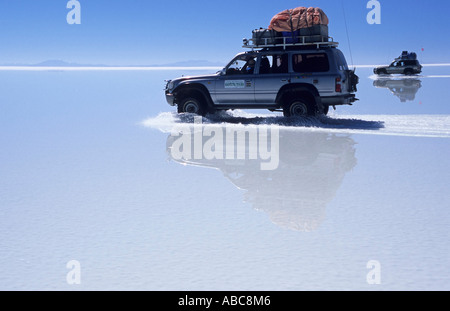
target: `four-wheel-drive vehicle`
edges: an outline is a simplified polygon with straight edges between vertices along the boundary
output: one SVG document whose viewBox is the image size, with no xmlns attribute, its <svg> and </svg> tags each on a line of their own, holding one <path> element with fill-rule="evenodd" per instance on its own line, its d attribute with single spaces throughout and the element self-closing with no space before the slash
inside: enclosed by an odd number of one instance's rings
<svg viewBox="0 0 450 311">
<path fill-rule="evenodd" d="M 267 109 L 271 111 L 283 111 L 285 116 L 299 116 L 314 115 L 328 112 L 330 106 L 349 105 L 356 101 L 355 94 L 359 80 L 353 70 L 349 70 L 344 54 L 337 47 L 337 43 L 329 42 L 294 44 L 285 43 L 280 46 L 271 46 L 240 53 L 232 59 L 224 69 L 212 75 L 183 77 L 168 81 L 165 91 L 167 102 L 173 106 L 177 105 L 179 113 L 194 113 L 202 115 L 220 110 L 235 109 Z"/>
<path fill-rule="evenodd" d="M 378 75 L 395 74 L 411 75 L 418 74 L 422 73 L 422 67 L 417 59 L 417 55 L 415 53 L 411 53 L 404 51 L 401 56 L 397 58 L 388 66 L 381 66 L 374 68 L 374 73 Z"/>
</svg>

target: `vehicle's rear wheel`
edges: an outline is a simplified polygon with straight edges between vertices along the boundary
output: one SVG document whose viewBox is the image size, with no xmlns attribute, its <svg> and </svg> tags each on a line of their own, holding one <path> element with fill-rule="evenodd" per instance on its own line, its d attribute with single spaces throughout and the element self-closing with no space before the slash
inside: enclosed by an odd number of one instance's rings
<svg viewBox="0 0 450 311">
<path fill-rule="evenodd" d="M 323 114 L 326 115 L 328 114 L 329 110 L 329 105 L 324 105 Z"/>
<path fill-rule="evenodd" d="M 205 113 L 205 108 L 203 104 L 198 98 L 192 97 L 189 97 L 182 99 L 178 105 L 178 113 L 191 113 L 200 115 L 204 115 Z"/>
<path fill-rule="evenodd" d="M 297 99 L 293 100 L 288 104 L 283 107 L 283 113 L 285 117 L 297 117 L 312 116 L 316 113 L 314 105 L 308 101 L 304 99 Z"/>
<path fill-rule="evenodd" d="M 414 73 L 412 69 L 406 69 L 404 72 L 405 75 L 413 75 Z"/>
</svg>

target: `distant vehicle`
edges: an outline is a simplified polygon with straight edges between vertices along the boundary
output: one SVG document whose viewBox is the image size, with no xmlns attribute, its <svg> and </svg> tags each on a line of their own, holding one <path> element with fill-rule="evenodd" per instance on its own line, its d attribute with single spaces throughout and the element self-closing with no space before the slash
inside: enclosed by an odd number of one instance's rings
<svg viewBox="0 0 450 311">
<path fill-rule="evenodd" d="M 422 71 L 422 66 L 417 59 L 416 53 L 404 51 L 401 56 L 397 58 L 388 66 L 381 66 L 374 68 L 374 73 L 378 75 L 396 74 L 409 75 L 420 74 Z"/>
<path fill-rule="evenodd" d="M 305 42 L 305 37 L 300 37 L 302 43 L 289 43 L 285 37 L 280 44 L 266 43 L 250 45 L 244 41 L 244 47 L 253 49 L 248 52 L 240 53 L 230 61 L 224 69 L 213 75 L 205 76 L 183 77 L 168 81 L 165 91 L 166 98 L 169 105 L 177 106 L 179 113 L 192 113 L 203 115 L 221 110 L 234 109 L 267 109 L 271 111 L 282 111 L 285 116 L 312 116 L 318 114 L 327 114 L 330 106 L 334 107 L 338 105 L 350 105 L 357 100 L 355 96 L 359 79 L 353 70 L 349 70 L 344 54 L 337 47 L 337 42 L 328 42 L 328 37 L 319 37 L 320 41 Z"/>
</svg>

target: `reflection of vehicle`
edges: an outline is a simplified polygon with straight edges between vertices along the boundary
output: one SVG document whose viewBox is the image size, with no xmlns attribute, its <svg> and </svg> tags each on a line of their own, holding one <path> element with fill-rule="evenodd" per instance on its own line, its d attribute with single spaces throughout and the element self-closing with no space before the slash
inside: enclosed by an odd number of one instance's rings
<svg viewBox="0 0 450 311">
<path fill-rule="evenodd" d="M 279 164 L 275 170 L 260 170 L 261 159 L 250 159 L 251 154 L 258 154 L 258 144 L 246 143 L 246 156 L 239 159 L 208 159 L 199 157 L 196 161 L 193 157 L 182 159 L 174 155 L 174 149 L 180 149 L 180 137 L 170 135 L 167 140 L 167 152 L 172 160 L 185 164 L 219 169 L 237 188 L 247 191 L 244 195 L 245 201 L 251 204 L 255 209 L 266 212 L 274 223 L 282 227 L 299 231 L 313 231 L 324 221 L 326 207 L 333 199 L 345 176 L 356 164 L 354 142 L 348 135 L 337 135 L 324 133 L 304 132 L 288 130 L 280 130 L 278 147 Z M 204 128 L 217 133 L 230 131 L 226 126 L 209 124 Z M 232 129 L 237 135 L 246 133 L 249 129 L 245 126 L 233 125 Z M 215 150 L 227 151 L 230 146 L 229 141 L 222 139 L 223 143 L 216 145 Z M 196 145 L 205 148 L 210 148 L 210 136 L 203 138 L 203 143 Z M 194 134 L 183 138 L 185 143 L 190 142 L 190 147 L 195 145 Z M 233 149 L 236 144 L 232 143 Z"/>
<path fill-rule="evenodd" d="M 414 53 L 409 53 L 406 51 L 404 51 L 401 56 L 397 58 L 388 66 L 382 66 L 374 68 L 374 73 L 379 75 L 388 74 L 402 74 L 407 75 L 420 74 L 422 71 L 422 67 L 417 59 L 417 55 Z"/>
<path fill-rule="evenodd" d="M 373 82 L 373 85 L 378 88 L 387 88 L 396 96 L 401 100 L 401 102 L 413 101 L 418 91 L 421 87 L 421 80 L 417 79 L 386 79 L 378 79 Z"/>
<path fill-rule="evenodd" d="M 358 78 L 348 67 L 343 53 L 334 45 L 323 42 L 318 44 L 306 44 L 306 46 L 292 46 L 281 48 L 266 48 L 238 54 L 223 70 L 216 74 L 208 76 L 182 77 L 168 82 L 165 91 L 167 100 L 170 105 L 177 106 L 180 113 L 187 112 L 200 114 L 213 113 L 218 110 L 235 109 L 268 109 L 272 111 L 282 110 L 285 116 L 293 116 L 314 115 L 318 113 L 327 113 L 330 106 L 350 104 L 356 101 L 355 95 Z"/>
</svg>

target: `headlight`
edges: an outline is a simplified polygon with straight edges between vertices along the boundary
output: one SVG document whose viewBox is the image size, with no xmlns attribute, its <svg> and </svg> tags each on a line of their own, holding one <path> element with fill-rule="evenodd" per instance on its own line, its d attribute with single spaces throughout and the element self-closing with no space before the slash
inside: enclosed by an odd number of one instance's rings
<svg viewBox="0 0 450 311">
<path fill-rule="evenodd" d="M 175 83 L 171 80 L 169 80 L 167 81 L 166 90 L 171 90 L 173 88 L 174 84 Z"/>
</svg>

